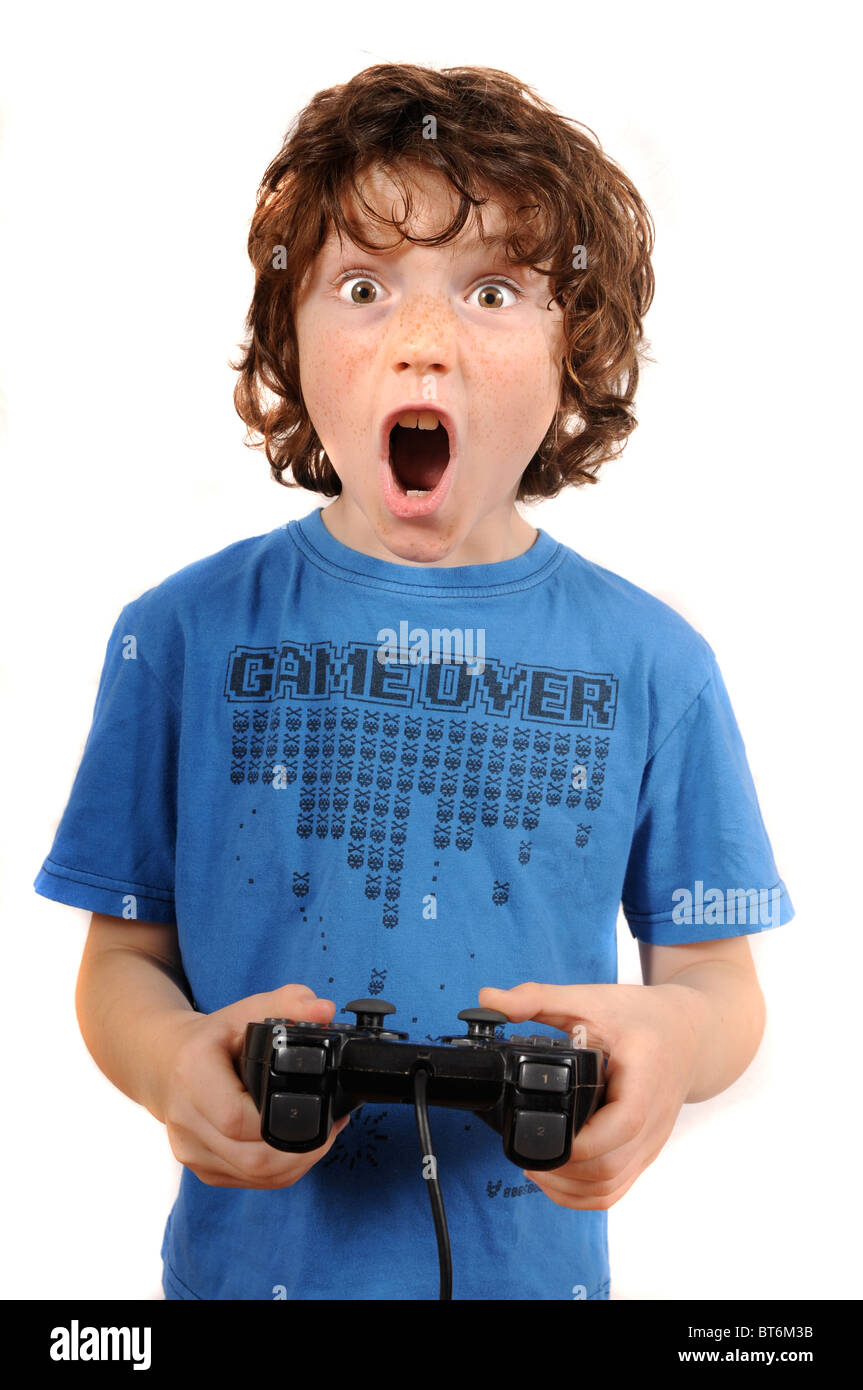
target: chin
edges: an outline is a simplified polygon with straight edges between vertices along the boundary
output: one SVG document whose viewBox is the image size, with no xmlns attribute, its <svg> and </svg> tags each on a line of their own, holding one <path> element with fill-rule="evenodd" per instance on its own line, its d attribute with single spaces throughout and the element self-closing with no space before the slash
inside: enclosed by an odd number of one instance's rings
<svg viewBox="0 0 863 1390">
<path fill-rule="evenodd" d="M 462 543 L 466 534 L 463 527 L 445 520 L 437 515 L 420 520 L 406 521 L 386 515 L 375 529 L 382 544 L 400 559 L 420 564 L 431 564 L 445 559 Z"/>
</svg>

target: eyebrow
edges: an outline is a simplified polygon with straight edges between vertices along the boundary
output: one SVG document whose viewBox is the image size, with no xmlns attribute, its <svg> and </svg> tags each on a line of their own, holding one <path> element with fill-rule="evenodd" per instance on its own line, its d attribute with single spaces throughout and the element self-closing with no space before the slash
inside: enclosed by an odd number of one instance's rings
<svg viewBox="0 0 863 1390">
<path fill-rule="evenodd" d="M 511 261 L 506 255 L 507 236 L 501 233 L 481 239 L 477 234 L 459 244 L 455 240 L 448 243 L 453 249 L 453 258 L 459 254 L 466 256 L 487 257 L 515 269 L 521 269 L 526 272 L 532 271 L 528 262 Z M 345 234 L 341 241 L 335 233 L 331 232 L 324 250 L 326 256 L 335 258 L 354 253 L 360 257 L 364 254 L 382 260 L 396 259 L 406 254 L 413 243 L 407 240 L 390 247 L 373 250 L 360 246 Z M 374 228 L 363 228 L 370 231 Z"/>
</svg>

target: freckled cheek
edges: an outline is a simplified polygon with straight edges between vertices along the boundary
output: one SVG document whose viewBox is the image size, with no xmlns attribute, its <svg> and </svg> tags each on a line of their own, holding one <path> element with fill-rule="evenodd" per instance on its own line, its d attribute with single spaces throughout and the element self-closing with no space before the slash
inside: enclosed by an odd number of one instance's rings
<svg viewBox="0 0 863 1390">
<path fill-rule="evenodd" d="M 330 333 L 302 343 L 300 358 L 300 377 L 304 400 L 319 434 L 348 427 L 358 433 L 367 422 L 363 410 L 368 413 L 371 407 L 364 389 L 363 364 L 368 363 L 369 353 L 361 349 L 356 340 L 337 333 Z"/>
<path fill-rule="evenodd" d="M 477 360 L 471 402 L 472 434 L 475 441 L 506 441 L 511 451 L 522 440 L 533 441 L 538 430 L 544 432 L 553 415 L 558 389 L 547 343 L 543 337 L 533 341 L 514 338 L 506 347 L 493 354 L 485 352 Z"/>
<path fill-rule="evenodd" d="M 369 345 L 360 343 L 356 337 L 338 333 L 334 333 L 327 336 L 324 344 L 322 358 L 325 371 L 333 381 L 338 383 L 343 387 L 357 383 L 365 365 L 366 369 L 371 356 Z"/>
</svg>

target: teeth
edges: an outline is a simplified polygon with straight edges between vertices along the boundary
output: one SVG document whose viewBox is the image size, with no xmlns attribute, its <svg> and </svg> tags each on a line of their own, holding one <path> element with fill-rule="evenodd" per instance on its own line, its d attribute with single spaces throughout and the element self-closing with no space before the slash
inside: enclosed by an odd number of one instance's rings
<svg viewBox="0 0 863 1390">
<path fill-rule="evenodd" d="M 427 495 L 431 489 L 408 489 L 405 494 L 410 497 L 421 497 Z"/>
<path fill-rule="evenodd" d="M 440 422 L 438 417 L 431 412 L 414 413 L 406 412 L 397 418 L 396 423 L 404 428 L 418 428 L 422 430 L 433 430 L 437 428 Z"/>
</svg>

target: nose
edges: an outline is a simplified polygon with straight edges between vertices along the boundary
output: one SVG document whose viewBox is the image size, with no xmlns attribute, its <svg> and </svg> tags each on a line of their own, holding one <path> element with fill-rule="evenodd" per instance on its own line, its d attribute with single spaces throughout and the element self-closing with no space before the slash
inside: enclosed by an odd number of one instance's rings
<svg viewBox="0 0 863 1390">
<path fill-rule="evenodd" d="M 388 348 L 391 364 L 394 370 L 402 373 L 410 369 L 421 375 L 431 372 L 443 374 L 452 369 L 456 354 L 456 335 L 454 315 L 448 308 L 444 297 L 424 292 L 407 297 L 393 323 L 391 339 Z"/>
</svg>

